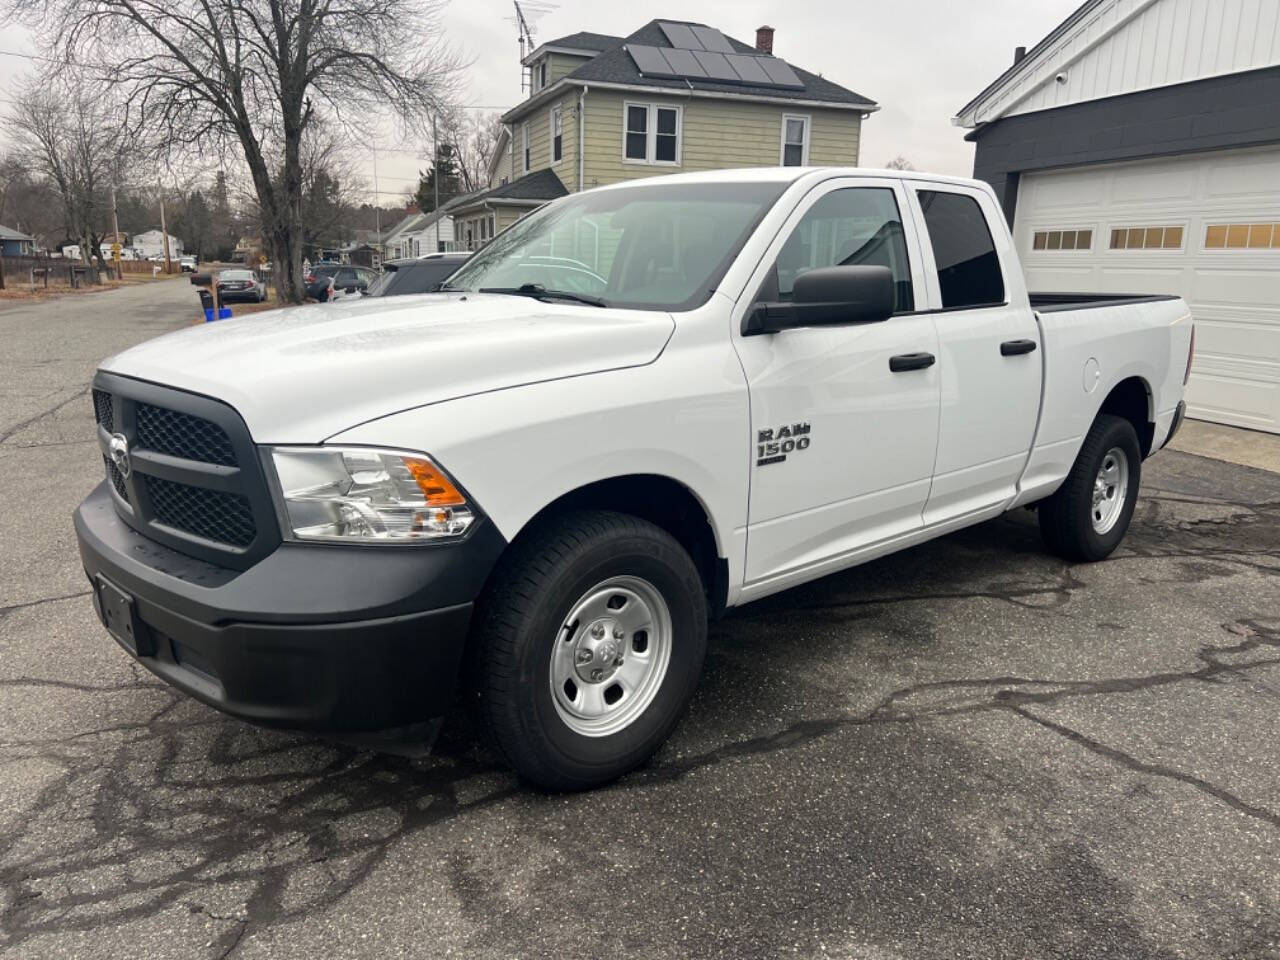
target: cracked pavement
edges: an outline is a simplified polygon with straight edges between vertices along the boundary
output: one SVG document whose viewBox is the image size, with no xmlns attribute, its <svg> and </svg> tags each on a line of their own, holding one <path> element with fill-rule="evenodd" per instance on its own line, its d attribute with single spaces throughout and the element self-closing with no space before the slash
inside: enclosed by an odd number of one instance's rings
<svg viewBox="0 0 1280 960">
<path fill-rule="evenodd" d="M 451 720 L 431 758 L 396 759 L 243 725 L 171 691 L 124 655 L 95 620 L 76 553 L 69 513 L 101 476 L 86 388 L 99 358 L 187 321 L 196 311 L 194 291 L 177 281 L 42 304 L 0 308 L 0 492 L 0 957 L 175 957 L 838 957 L 868 960 L 969 957 L 1280 958 L 1280 475 L 1169 451 L 1148 462 L 1132 530 L 1114 559 L 1098 565 L 1067 565 L 1041 550 L 1032 514 L 1022 512 L 742 608 L 712 627 L 706 675 L 689 715 L 653 763 L 614 786 L 589 794 L 551 797 L 525 789 L 475 742 L 462 716 Z"/>
</svg>

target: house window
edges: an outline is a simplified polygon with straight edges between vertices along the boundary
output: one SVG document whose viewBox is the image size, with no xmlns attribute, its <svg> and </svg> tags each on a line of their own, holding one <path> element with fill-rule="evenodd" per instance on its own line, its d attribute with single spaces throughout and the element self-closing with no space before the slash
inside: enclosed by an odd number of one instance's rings
<svg viewBox="0 0 1280 960">
<path fill-rule="evenodd" d="M 1206 249 L 1280 249 L 1280 223 L 1236 223 L 1207 225 L 1204 245 Z"/>
<path fill-rule="evenodd" d="M 530 133 L 529 126 L 527 122 L 522 125 L 522 144 L 523 166 L 523 173 L 529 173 L 531 168 Z"/>
<path fill-rule="evenodd" d="M 551 109 L 550 116 L 550 121 L 552 145 L 552 162 L 559 162 L 562 158 L 562 106 L 558 104 Z"/>
<path fill-rule="evenodd" d="M 628 162 L 656 164 L 676 165 L 680 164 L 681 111 L 679 107 L 660 106 L 656 104 L 626 103 L 624 107 L 624 160 Z"/>
<path fill-rule="evenodd" d="M 1157 226 L 1116 228 L 1111 230 L 1109 246 L 1111 250 L 1159 249 L 1178 250 L 1182 249 L 1183 227 L 1179 225 Z"/>
<path fill-rule="evenodd" d="M 1051 230 L 1036 231 L 1033 236 L 1033 251 L 1090 251 L 1092 246 L 1092 229 L 1055 229 Z"/>
<path fill-rule="evenodd" d="M 548 66 L 545 59 L 537 65 L 537 88 L 542 90 L 547 84 L 547 75 Z"/>
<path fill-rule="evenodd" d="M 802 115 L 784 115 L 782 119 L 782 140 L 780 162 L 781 166 L 803 166 L 808 164 L 810 117 Z"/>
</svg>

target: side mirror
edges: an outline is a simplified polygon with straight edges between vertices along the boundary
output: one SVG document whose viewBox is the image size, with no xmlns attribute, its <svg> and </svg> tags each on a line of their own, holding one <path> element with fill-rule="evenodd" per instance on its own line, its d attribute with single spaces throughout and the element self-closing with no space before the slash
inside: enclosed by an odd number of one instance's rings
<svg viewBox="0 0 1280 960">
<path fill-rule="evenodd" d="M 756 304 L 746 318 L 743 325 L 743 335 L 772 333 L 796 327 L 872 323 L 886 320 L 894 313 L 895 289 L 891 271 L 887 266 L 872 266 L 837 266 L 817 268 L 801 274 L 795 279 L 791 302 Z"/>
</svg>

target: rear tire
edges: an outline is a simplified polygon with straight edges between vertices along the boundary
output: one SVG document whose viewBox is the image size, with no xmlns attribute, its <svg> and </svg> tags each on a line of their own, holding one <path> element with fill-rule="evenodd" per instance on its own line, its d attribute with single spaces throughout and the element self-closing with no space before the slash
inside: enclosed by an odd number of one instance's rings
<svg viewBox="0 0 1280 960">
<path fill-rule="evenodd" d="M 478 606 L 468 649 L 469 696 L 480 726 L 496 750 L 524 779 L 549 790 L 580 790 L 606 784 L 641 764 L 667 739 L 691 700 L 699 678 L 706 649 L 707 607 L 702 582 L 689 555 L 665 530 L 640 519 L 615 512 L 591 511 L 556 517 L 522 536 L 498 570 Z"/>
<path fill-rule="evenodd" d="M 1039 504 L 1039 525 L 1044 543 L 1052 551 L 1069 560 L 1091 562 L 1103 560 L 1114 551 L 1126 533 L 1135 507 L 1141 473 L 1141 454 L 1136 431 L 1127 419 L 1102 413 L 1095 420 L 1065 481 L 1057 492 Z"/>
</svg>

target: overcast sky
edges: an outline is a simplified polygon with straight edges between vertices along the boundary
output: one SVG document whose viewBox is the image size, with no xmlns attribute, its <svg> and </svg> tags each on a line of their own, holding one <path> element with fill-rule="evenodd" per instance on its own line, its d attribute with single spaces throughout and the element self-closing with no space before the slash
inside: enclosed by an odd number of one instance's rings
<svg viewBox="0 0 1280 960">
<path fill-rule="evenodd" d="M 860 164 L 879 167 L 901 153 L 918 169 L 970 176 L 973 150 L 949 118 L 1010 64 L 1015 45 L 1032 46 L 1074 9 L 1079 0 L 898 0 L 894 2 L 819 0 L 779 3 L 774 0 L 633 0 L 627 3 L 560 0 L 556 7 L 533 22 L 537 42 L 582 30 L 625 36 L 655 17 L 701 21 L 747 43 L 754 43 L 755 27 L 766 23 L 776 28 L 774 54 L 877 101 L 882 107 L 864 123 Z M 465 102 L 487 110 L 506 109 L 520 100 L 519 50 L 511 0 L 449 0 L 442 23 L 451 41 L 473 61 L 467 76 Z M 390 205 L 414 184 L 430 146 L 380 141 L 378 153 L 378 189 L 384 203 Z M 34 49 L 25 34 L 11 26 L 0 28 L 0 107 L 30 62 L 10 54 Z M 371 157 L 364 170 L 372 196 L 373 166 Z"/>
</svg>

